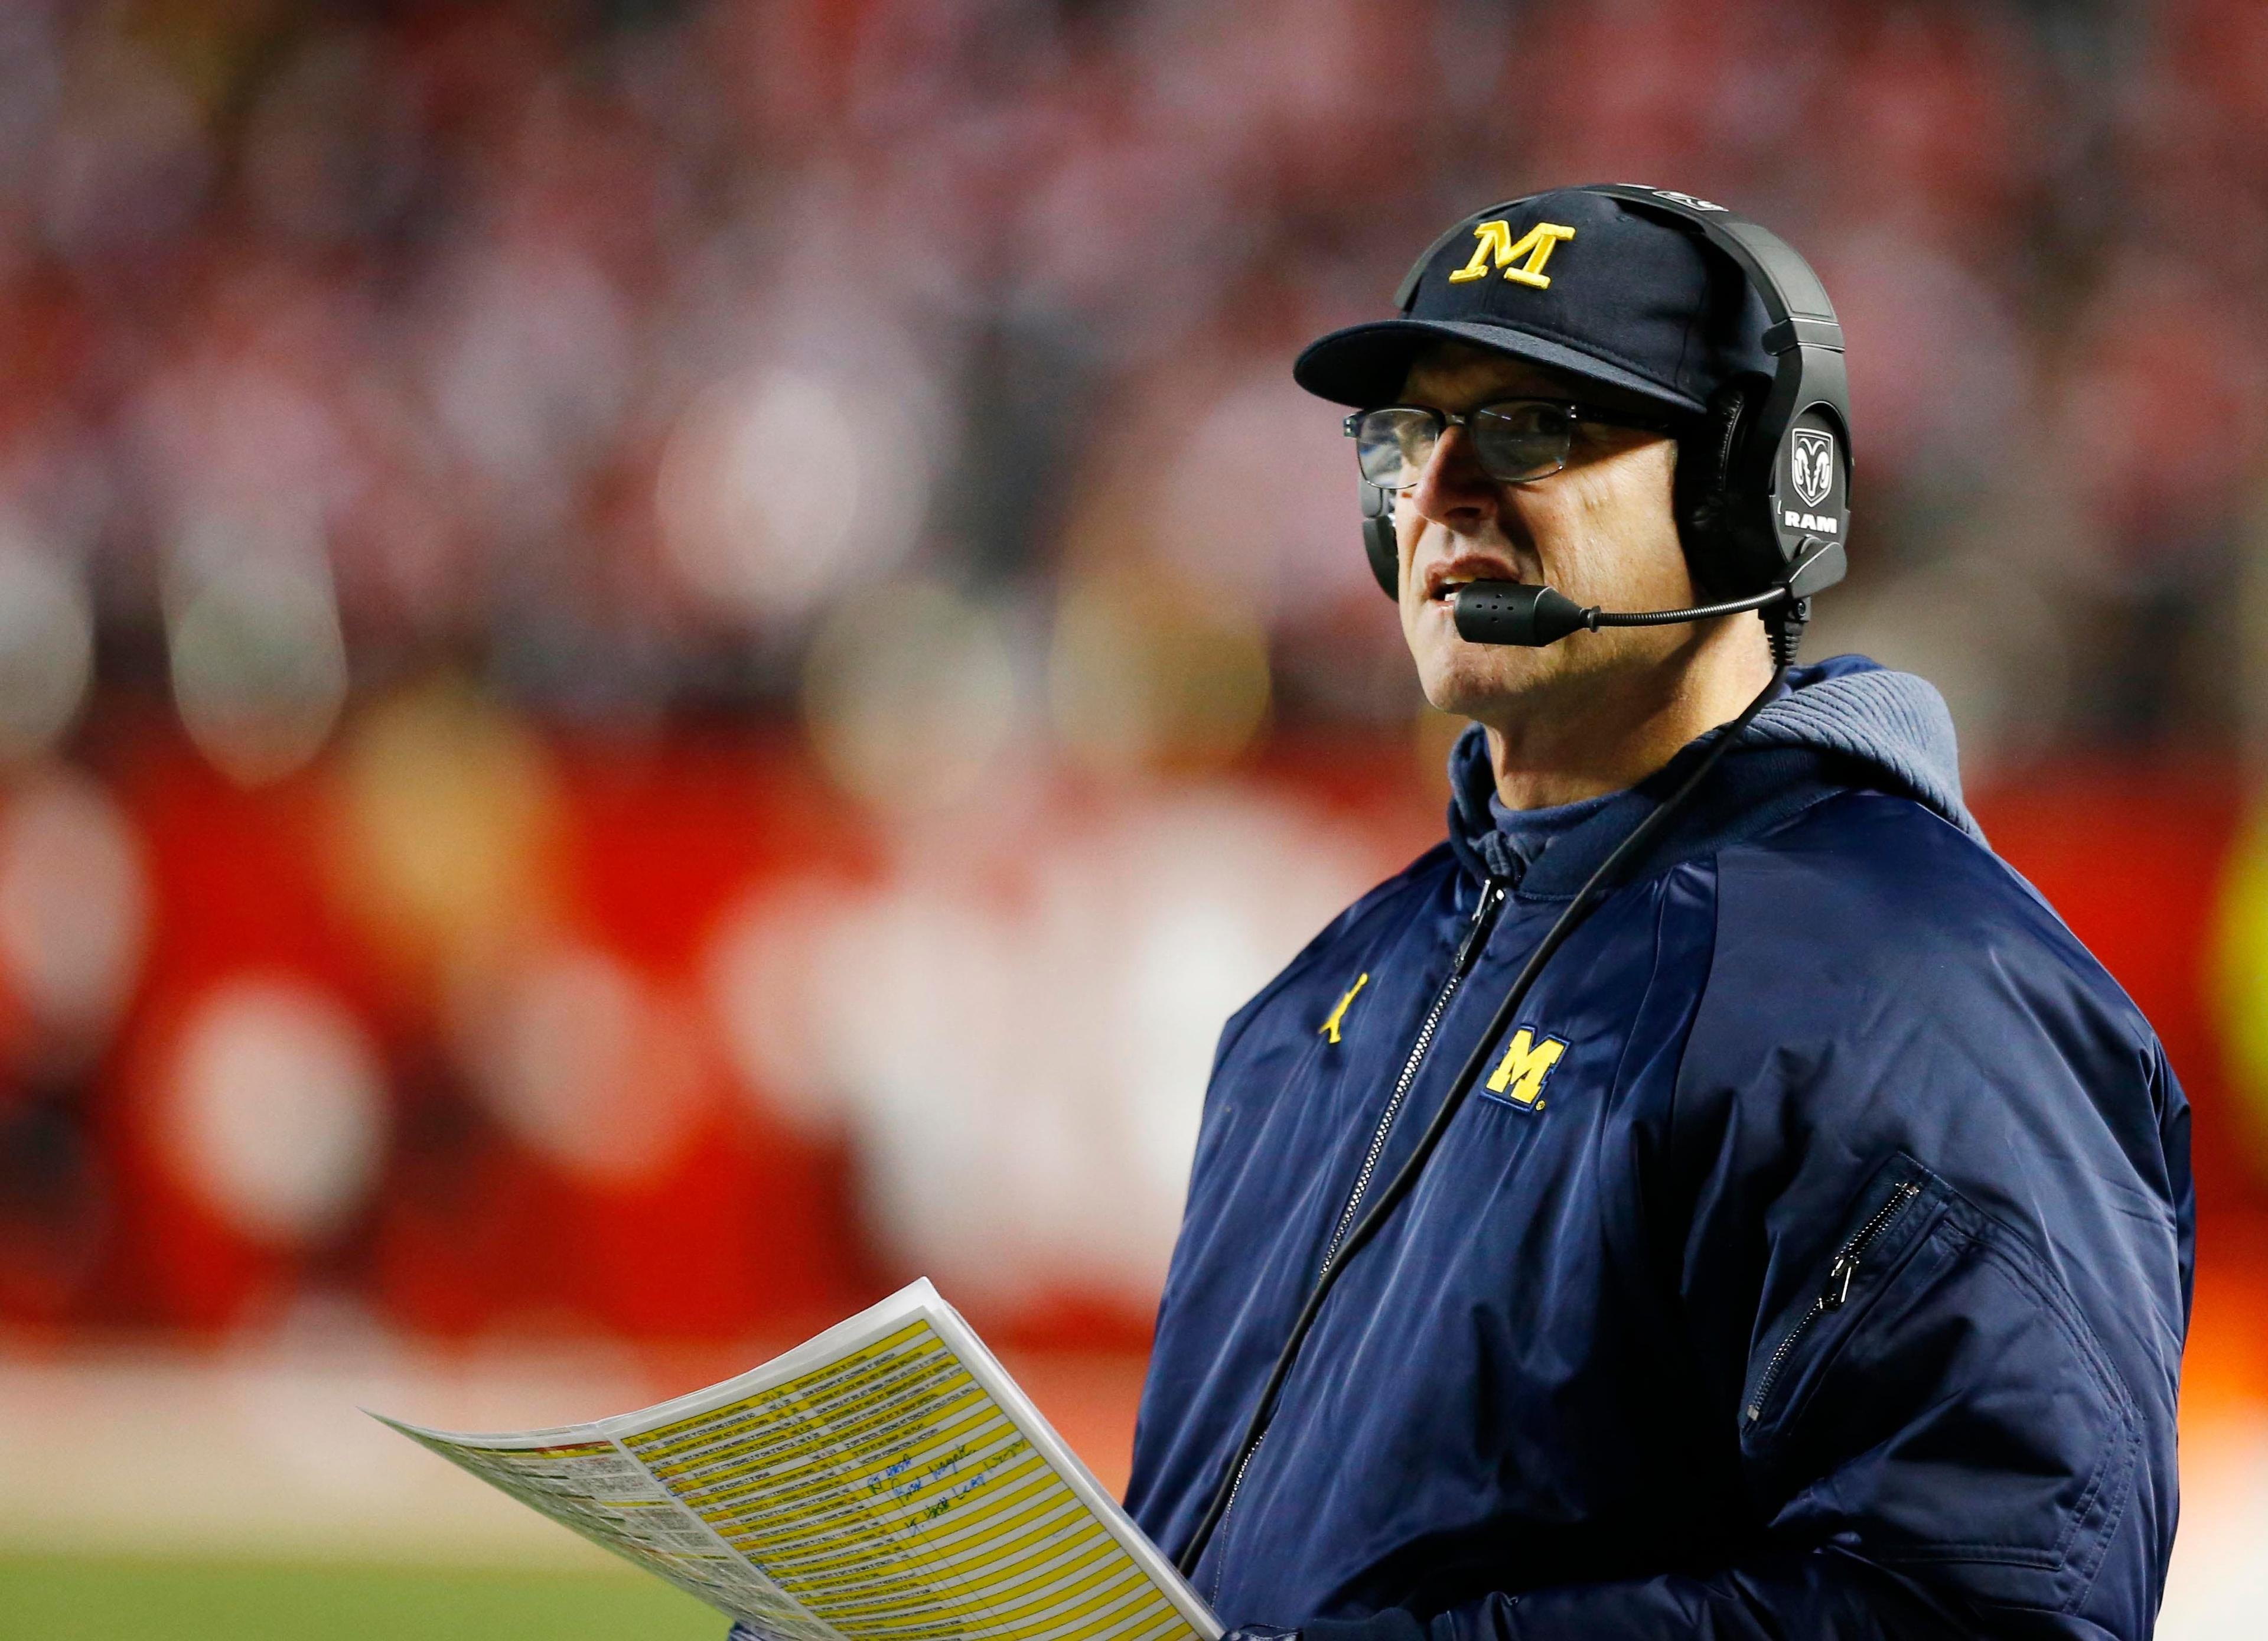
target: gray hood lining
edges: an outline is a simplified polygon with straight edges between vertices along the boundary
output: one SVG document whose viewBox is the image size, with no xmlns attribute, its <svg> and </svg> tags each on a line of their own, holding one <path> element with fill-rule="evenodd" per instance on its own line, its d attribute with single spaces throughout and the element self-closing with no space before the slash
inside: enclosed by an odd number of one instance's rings
<svg viewBox="0 0 2268 1641">
<path fill-rule="evenodd" d="M 1981 843 L 1984 835 L 1965 804 L 1961 782 L 1955 728 L 1942 696 L 1926 680 L 1840 656 L 1819 669 L 1823 675 L 1805 681 L 1763 710 L 1742 737 L 1742 745 L 1797 746 L 1837 753 L 1873 764 L 1918 800 Z"/>
</svg>

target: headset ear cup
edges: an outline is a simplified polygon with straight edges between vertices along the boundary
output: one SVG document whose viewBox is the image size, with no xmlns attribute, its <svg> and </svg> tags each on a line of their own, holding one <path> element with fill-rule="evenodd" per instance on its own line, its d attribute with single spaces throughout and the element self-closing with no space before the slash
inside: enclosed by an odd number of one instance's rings
<svg viewBox="0 0 2268 1641">
<path fill-rule="evenodd" d="M 1365 482 L 1361 485 L 1364 518 L 1362 531 L 1366 558 L 1375 579 L 1387 596 L 1399 603 L 1399 553 L 1393 511 L 1394 499 L 1392 491 Z"/>
</svg>

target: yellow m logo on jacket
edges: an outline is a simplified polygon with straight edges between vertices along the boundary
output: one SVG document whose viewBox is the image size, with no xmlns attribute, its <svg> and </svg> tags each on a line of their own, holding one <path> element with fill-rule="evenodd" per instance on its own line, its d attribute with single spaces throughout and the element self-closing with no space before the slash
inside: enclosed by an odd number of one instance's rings
<svg viewBox="0 0 2268 1641">
<path fill-rule="evenodd" d="M 1567 1043 L 1553 1036 L 1535 1041 L 1531 1028 L 1522 1027 L 1513 1035 L 1504 1056 L 1486 1082 L 1486 1089 L 1523 1107 L 1538 1107 L 1543 1085 L 1566 1049 Z"/>
</svg>

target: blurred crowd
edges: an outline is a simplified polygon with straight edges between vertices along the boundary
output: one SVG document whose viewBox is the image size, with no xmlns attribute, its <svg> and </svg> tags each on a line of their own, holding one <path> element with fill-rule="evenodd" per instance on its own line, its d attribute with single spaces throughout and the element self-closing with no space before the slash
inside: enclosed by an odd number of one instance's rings
<svg viewBox="0 0 2268 1641">
<path fill-rule="evenodd" d="M 1162 729 L 1233 741 L 1258 716 L 1403 720 L 1413 699 L 1352 548 L 1350 473 L 1331 414 L 1288 385 L 1289 354 L 1322 327 L 1378 312 L 1411 249 L 1474 203 L 1561 181 L 1639 178 L 1723 199 L 1778 226 L 1822 267 L 1851 338 L 1863 515 L 1847 628 L 1941 650 L 1993 751 L 2228 737 L 2236 721 L 2237 603 L 2255 506 L 2268 359 L 2268 14 L 2244 0 L 2134 4 L 1414 4 L 595 0 L 519 4 L 415 0 L 18 0 L 0 23 L 0 450 L 11 740 L 56 733 L 91 609 L 101 680 L 168 692 L 210 756 L 254 779 L 318 747 L 347 692 L 446 658 L 542 713 L 631 723 L 705 710 L 858 711 L 864 681 L 828 688 L 830 622 L 866 650 L 898 637 L 961 680 L 954 718 L 1003 715 L 1025 694 L 1073 749 L 1170 710 L 1108 703 L 1161 645 L 1217 670 L 1229 723 Z M 1123 629 L 1110 660 L 1076 638 Z"/>
<path fill-rule="evenodd" d="M 802 1277 L 701 1266 L 680 1285 L 732 1295 L 715 1327 L 858 1294 L 869 1266 L 911 1258 L 1038 1306 L 1096 1284 L 1138 1316 L 1169 1234 L 1212 1029 L 1342 899 L 1421 843 L 1441 745 L 1357 548 L 1354 473 L 1333 412 L 1291 386 L 1292 354 L 1325 327 L 1379 313 L 1414 250 L 1473 206 L 1567 181 L 1644 180 L 1723 201 L 1779 229 L 1815 261 L 1847 328 L 1859 459 L 1852 583 L 1823 604 L 1815 652 L 1854 647 L 1926 673 L 1953 701 L 1974 781 L 2088 756 L 2235 758 L 2268 723 L 2268 10 L 2250 0 L 1954 3 L 1033 0 L 13 0 L 0 8 L 0 1319 L 227 1322 L 306 1263 L 422 1327 L 473 1328 L 526 1299 L 637 1327 L 711 1324 L 638 1298 L 641 1272 L 688 1243 L 740 1236 Z M 573 1240 L 580 1190 L 615 1254 Z"/>
</svg>

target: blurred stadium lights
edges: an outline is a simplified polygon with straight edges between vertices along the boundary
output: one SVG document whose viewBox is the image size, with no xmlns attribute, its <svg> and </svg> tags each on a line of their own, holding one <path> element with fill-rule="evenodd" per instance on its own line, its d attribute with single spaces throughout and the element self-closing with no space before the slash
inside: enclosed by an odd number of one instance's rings
<svg viewBox="0 0 2268 1641">
<path fill-rule="evenodd" d="M 334 834 L 325 850 L 330 886 L 377 950 L 407 968 L 430 997 L 438 1000 L 448 975 L 490 970 L 557 919 L 560 894 L 561 797 L 552 758 L 526 723 L 458 677 L 435 673 L 367 705 L 350 728 L 335 769 Z"/>
<path fill-rule="evenodd" d="M 815 872 L 783 883 L 760 883 L 742 892 L 720 919 L 703 960 L 703 996 L 737 1076 L 737 1085 L 751 1102 L 821 1138 L 837 1138 L 848 1126 L 850 1094 L 841 1085 L 823 1027 L 826 990 L 859 960 L 843 942 L 850 909 L 873 891 L 869 887 L 829 872 Z"/>
<path fill-rule="evenodd" d="M 911 821 L 938 805 L 949 806 L 979 795 L 988 776 L 996 776 L 1021 717 L 1015 661 L 998 612 L 936 584 L 879 578 L 845 597 L 821 624 L 808 650 L 803 677 L 806 733 L 823 766 L 846 791 L 874 808 Z"/>
<path fill-rule="evenodd" d="M 446 271 L 447 306 L 423 337 L 423 384 L 431 399 L 435 429 L 480 484 L 481 509 L 501 539 L 525 545 L 536 533 L 558 530 L 571 520 L 577 481 L 602 453 L 627 404 L 635 362 L 630 316 L 619 292 L 595 261 L 552 239 L 506 236 L 500 242 L 465 252 Z"/>
<path fill-rule="evenodd" d="M 2161 611 L 2170 629 L 2199 588 L 2234 578 L 2243 524 L 2261 482 L 2260 445 L 2268 423 L 2268 386 L 2256 364 L 2228 344 L 2225 297 L 2193 271 L 2129 253 L 2114 264 L 2076 327 L 2084 340 L 2055 409 L 2055 430 L 2071 457 L 2080 506 L 2080 526 L 2061 547 L 2070 570 Z M 2176 659 L 2161 633 L 2158 644 L 2110 658 L 2135 685 L 2149 688 Z"/>
<path fill-rule="evenodd" d="M 1366 613 L 1378 608 L 1376 586 L 1360 550 L 1346 442 L 1334 421 L 1274 361 L 1239 376 L 1191 418 L 1180 447 L 1142 467 L 1142 496 L 1126 498 L 1151 550 L 1192 588 L 1229 588 L 1270 628 L 1297 627 L 1314 621 L 1317 608 L 1340 600 L 1359 599 Z"/>
<path fill-rule="evenodd" d="M 59 767 L 20 781 L 7 793 L 0 814 L 0 953 L 9 990 L 43 1028 L 79 1047 L 101 1045 L 139 978 L 149 909 L 141 843 L 132 821 L 105 787 L 77 770 Z"/>
<path fill-rule="evenodd" d="M 347 1224 L 378 1181 L 387 1145 L 390 1108 L 377 1049 L 351 1012 L 323 990 L 300 978 L 281 975 L 245 975 L 218 982 L 192 1006 L 180 1030 L 158 1137 L 160 1154 L 199 1201 L 239 1233 L 260 1243 L 291 1249 L 317 1245 Z"/>
<path fill-rule="evenodd" d="M 1097 1292 L 1138 1310 L 1161 1279 L 1195 1139 L 1198 1102 L 1227 998 L 1245 997 L 1379 865 L 1375 853 L 1294 803 L 1232 789 L 1197 787 L 1124 798 L 1099 812 L 1065 799 L 1027 828 L 924 841 L 871 888 L 758 901 L 728 931 L 715 973 L 721 1013 L 748 1021 L 795 1018 L 810 1043 L 806 1095 L 839 1100 L 862 1162 L 863 1199 L 887 1250 L 983 1304 L 1010 1310 L 1057 1292 Z"/>
<path fill-rule="evenodd" d="M 83 264 L 149 250 L 187 224 L 197 213 L 216 165 L 200 110 L 189 89 L 160 56 L 121 32 L 101 29 L 85 40 L 65 74 L 58 41 L 42 38 L 41 19 L 26 18 L 10 46 L 29 53 L 17 83 L 55 77 L 63 95 L 53 103 L 40 213 L 48 241 L 68 260 Z"/>
<path fill-rule="evenodd" d="M 22 542 L 11 532 L 0 532 L 0 765 L 19 763 L 51 748 L 77 718 L 85 698 L 92 671 L 94 629 L 92 607 L 77 572 L 55 556 Z"/>
<path fill-rule="evenodd" d="M 350 242 L 390 221 L 406 206 L 416 180 L 420 140 L 413 89 L 403 83 L 384 39 L 372 31 L 349 30 L 314 35 L 291 55 L 250 112 L 243 138 L 243 181 L 260 221 L 280 237 L 320 245 Z"/>
<path fill-rule="evenodd" d="M 226 776 L 247 786 L 273 781 L 307 764 L 326 742 L 345 702 L 349 683 L 343 637 L 328 562 L 315 547 L 261 539 L 255 530 L 232 541 L 238 525 L 208 517 L 193 526 L 177 557 L 167 603 L 167 637 L 175 702 L 191 740 Z"/>
<path fill-rule="evenodd" d="M 605 1188 L 637 1187 L 666 1173 L 696 1135 L 717 1092 L 687 1007 L 659 994 L 617 958 L 594 947 L 549 942 L 530 948 L 500 974 L 463 978 L 453 1002 L 461 1055 L 487 1107 L 528 1150 L 580 1179 Z"/>
<path fill-rule="evenodd" d="M 2258 1174 L 2268 1183 L 2268 799 L 2256 791 L 2251 815 L 2223 870 L 2217 946 L 2213 955 L 2212 977 L 2220 1008 L 2220 1027 L 2233 1091 L 2240 1102 Z"/>
<path fill-rule="evenodd" d="M 1843 238 L 1820 263 L 1847 335 L 1853 403 L 1865 405 L 1867 461 L 1913 480 L 1933 496 L 1964 501 L 1988 483 L 2005 482 L 2013 445 L 2025 432 L 2026 397 L 2036 369 L 2028 333 L 2014 322 L 2002 295 L 1960 258 L 1916 239 L 1909 229 L 1887 221 Z"/>
<path fill-rule="evenodd" d="M 808 616 L 828 595 L 848 591 L 858 603 L 890 575 L 912 548 L 927 507 L 940 419 L 923 377 L 902 358 L 850 379 L 834 372 L 786 364 L 715 384 L 691 401 L 670 436 L 659 468 L 656 504 L 670 563 L 696 592 L 725 616 L 762 625 Z"/>
<path fill-rule="evenodd" d="M 1271 690 L 1266 637 L 1257 616 L 1231 582 L 1186 579 L 1164 564 L 1129 562 L 1067 577 L 1057 609 L 1049 666 L 1049 700 L 1058 746 L 1067 760 L 1101 773 L 1126 775 L 1219 768 L 1247 751 L 1266 726 Z"/>
<path fill-rule="evenodd" d="M 2058 711 L 2073 665 L 2067 633 L 2047 594 L 2020 563 L 1984 556 L 1956 555 L 1891 576 L 1872 578 L 1845 600 L 1822 602 L 1811 637 L 1819 655 L 1857 652 L 1928 678 L 1945 697 L 1960 729 L 1960 762 L 1965 782 L 1977 785 L 2021 769 L 2051 751 L 2060 725 Z"/>
</svg>

